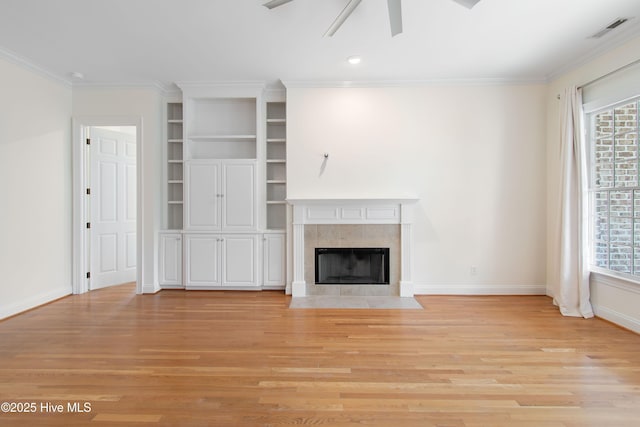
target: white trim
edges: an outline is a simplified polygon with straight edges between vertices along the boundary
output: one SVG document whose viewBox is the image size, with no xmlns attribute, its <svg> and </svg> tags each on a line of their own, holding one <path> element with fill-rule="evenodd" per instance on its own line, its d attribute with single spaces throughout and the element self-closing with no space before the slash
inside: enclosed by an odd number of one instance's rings
<svg viewBox="0 0 640 427">
<path fill-rule="evenodd" d="M 143 152 L 143 120 L 141 116 L 78 116 L 72 118 L 72 167 L 73 171 L 72 180 L 73 202 L 72 229 L 73 256 L 72 267 L 72 289 L 74 294 L 80 294 L 88 291 L 88 283 L 85 275 L 88 270 L 88 262 L 85 255 L 87 251 L 86 238 L 87 234 L 85 225 L 88 220 L 85 203 L 86 157 L 86 148 L 84 132 L 85 128 L 93 126 L 136 126 L 136 177 L 137 181 L 136 204 L 136 266 L 136 294 L 143 294 L 144 272 L 144 253 L 143 246 L 145 230 L 143 226 L 144 210 L 144 204 L 143 197 L 144 193 Z"/>
<path fill-rule="evenodd" d="M 583 104 L 583 111 L 585 116 L 591 116 L 596 115 L 604 111 L 611 109 L 627 104 L 632 100 L 639 97 L 640 94 L 635 94 L 621 99 L 601 105 L 597 102 L 585 104 Z M 591 122 L 591 117 L 589 117 L 589 121 Z M 591 138 L 590 134 L 588 138 Z"/>
<path fill-rule="evenodd" d="M 568 73 L 573 71 L 621 46 L 627 42 L 637 37 L 640 33 L 640 22 L 636 22 L 636 23 L 623 32 L 612 36 L 608 41 L 596 48 L 589 50 L 587 54 L 581 56 L 564 64 L 559 68 L 547 74 L 546 79 L 547 82 L 551 82 Z"/>
<path fill-rule="evenodd" d="M 175 85 L 169 84 L 164 84 L 160 82 L 148 81 L 150 82 L 137 82 L 133 81 L 129 82 L 125 81 L 103 82 L 79 81 L 73 81 L 73 89 L 81 89 L 85 88 L 94 89 L 108 89 L 112 90 L 123 89 L 153 89 L 158 91 L 164 96 L 176 91 Z"/>
<path fill-rule="evenodd" d="M 178 87 L 173 84 L 169 85 L 166 85 L 164 90 L 162 94 L 163 94 L 165 104 L 168 102 L 183 102 L 182 91 Z"/>
<path fill-rule="evenodd" d="M 265 87 L 264 92 L 264 103 L 277 102 L 286 102 L 286 88 L 281 85 L 277 87 L 273 86 L 269 86 Z"/>
<path fill-rule="evenodd" d="M 72 294 L 71 286 L 64 286 L 54 290 L 40 294 L 29 296 L 28 298 L 18 302 L 13 303 L 7 306 L 4 306 L 0 312 L 0 320 L 37 307 L 55 300 Z"/>
<path fill-rule="evenodd" d="M 15 53 L 5 48 L 0 47 L 0 56 L 8 61 L 13 63 L 23 68 L 33 72 L 41 76 L 49 79 L 66 87 L 71 87 L 72 83 L 70 79 L 61 76 Z"/>
<path fill-rule="evenodd" d="M 142 285 L 142 292 L 140 293 L 147 294 L 154 294 L 162 290 L 163 288 L 158 284 L 147 284 L 149 283 Z M 184 287 L 179 287 L 179 289 L 184 289 Z M 169 288 L 171 287 L 166 287 Z"/>
<path fill-rule="evenodd" d="M 374 198 L 287 198 L 286 200 L 289 204 L 296 205 L 326 205 L 328 204 L 341 206 L 350 205 L 361 205 L 398 204 L 409 204 L 416 203 L 420 200 L 415 197 L 390 197 L 386 198 L 382 197 L 378 197 Z"/>
<path fill-rule="evenodd" d="M 220 82 L 214 81 L 212 82 L 175 82 L 176 86 L 182 90 L 183 98 L 183 102 L 187 105 L 190 99 L 194 99 L 214 97 L 235 98 L 256 98 L 257 105 L 261 105 L 262 101 L 262 97 L 265 87 L 265 83 L 260 81 L 245 81 L 247 82 L 238 81 Z"/>
<path fill-rule="evenodd" d="M 174 83 L 181 89 L 188 88 L 195 88 L 199 89 L 204 88 L 226 88 L 230 87 L 241 88 L 251 88 L 249 87 L 264 89 L 265 87 L 265 82 L 257 80 L 237 81 L 232 80 L 228 81 L 221 80 L 223 81 L 178 81 Z"/>
<path fill-rule="evenodd" d="M 440 86 L 463 85 L 463 86 L 516 85 L 543 84 L 548 84 L 547 78 L 543 76 L 538 77 L 522 78 L 478 78 L 442 79 L 408 80 L 373 80 L 339 81 L 334 80 L 322 81 L 292 80 L 282 81 L 287 89 L 296 88 L 372 88 L 379 87 L 383 88 L 392 87 Z"/>
<path fill-rule="evenodd" d="M 547 292 L 546 285 L 485 285 L 487 284 L 471 285 L 467 284 L 461 285 L 452 284 L 448 285 L 437 285 L 414 283 L 413 287 L 415 295 L 508 295 L 546 295 Z"/>
<path fill-rule="evenodd" d="M 601 284 L 617 288 L 629 292 L 640 294 L 640 283 L 627 277 L 618 276 L 613 272 L 608 271 L 604 272 L 598 271 L 592 271 L 590 279 L 590 284 Z"/>
<path fill-rule="evenodd" d="M 635 332 L 640 334 L 640 319 L 634 318 L 627 315 L 605 307 L 596 305 L 592 305 L 592 307 L 596 316 L 611 322 Z"/>
</svg>

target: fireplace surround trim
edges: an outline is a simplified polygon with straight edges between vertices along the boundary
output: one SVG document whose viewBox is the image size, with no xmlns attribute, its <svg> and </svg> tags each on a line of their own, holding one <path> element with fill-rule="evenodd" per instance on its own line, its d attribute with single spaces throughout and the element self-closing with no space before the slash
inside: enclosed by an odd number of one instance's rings
<svg viewBox="0 0 640 427">
<path fill-rule="evenodd" d="M 286 201 L 293 206 L 292 238 L 293 278 L 291 292 L 293 297 L 306 297 L 306 289 L 304 257 L 304 224 L 400 224 L 400 243 L 401 253 L 399 291 L 401 297 L 413 297 L 412 271 L 413 267 L 413 240 L 412 236 L 413 216 L 413 206 L 419 200 L 415 198 L 369 198 L 365 199 L 327 198 L 301 199 L 297 197 Z"/>
</svg>

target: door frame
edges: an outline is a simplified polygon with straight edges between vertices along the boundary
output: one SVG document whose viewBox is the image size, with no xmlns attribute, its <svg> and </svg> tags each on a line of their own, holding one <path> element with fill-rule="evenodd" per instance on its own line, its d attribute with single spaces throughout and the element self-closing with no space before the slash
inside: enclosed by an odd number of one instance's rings
<svg viewBox="0 0 640 427">
<path fill-rule="evenodd" d="M 136 126 L 136 294 L 143 294 L 144 252 L 143 248 L 144 236 L 143 220 L 144 212 L 143 199 L 144 189 L 142 127 L 143 121 L 141 116 L 74 116 L 72 120 L 72 148 L 73 186 L 72 247 L 72 290 L 74 294 L 81 294 L 89 291 L 89 283 L 86 274 L 90 266 L 88 256 L 89 243 L 86 223 L 90 221 L 86 200 L 86 191 L 88 179 L 87 172 L 87 162 L 89 158 L 86 142 L 86 129 L 96 126 Z"/>
</svg>

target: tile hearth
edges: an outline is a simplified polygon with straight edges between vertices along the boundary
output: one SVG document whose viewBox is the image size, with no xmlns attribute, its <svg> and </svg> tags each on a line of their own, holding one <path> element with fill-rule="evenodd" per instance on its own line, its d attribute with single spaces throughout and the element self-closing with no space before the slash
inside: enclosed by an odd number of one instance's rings
<svg viewBox="0 0 640 427">
<path fill-rule="evenodd" d="M 409 297 L 397 297 L 365 296 L 308 296 L 306 297 L 296 297 L 292 298 L 289 308 L 294 309 L 424 309 L 415 298 Z"/>
</svg>

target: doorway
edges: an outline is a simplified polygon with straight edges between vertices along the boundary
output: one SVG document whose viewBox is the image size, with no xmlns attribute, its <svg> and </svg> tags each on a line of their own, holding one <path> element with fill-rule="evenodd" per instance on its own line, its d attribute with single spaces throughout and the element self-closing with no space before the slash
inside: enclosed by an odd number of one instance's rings
<svg viewBox="0 0 640 427">
<path fill-rule="evenodd" d="M 92 117 L 73 118 L 73 195 L 73 293 L 78 294 L 101 288 L 136 281 L 136 293 L 142 293 L 142 222 L 141 123 L 141 117 Z"/>
<path fill-rule="evenodd" d="M 89 218 L 88 241 L 89 291 L 136 281 L 136 126 L 96 126 L 87 128 L 89 140 L 88 148 L 87 195 Z"/>
</svg>

